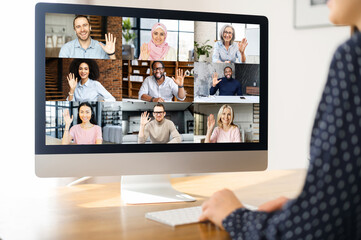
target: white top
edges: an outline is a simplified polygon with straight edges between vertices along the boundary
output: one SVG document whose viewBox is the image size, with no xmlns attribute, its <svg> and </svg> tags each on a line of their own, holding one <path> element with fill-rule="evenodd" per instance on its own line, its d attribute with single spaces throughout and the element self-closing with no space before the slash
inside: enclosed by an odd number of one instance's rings
<svg viewBox="0 0 361 240">
<path fill-rule="evenodd" d="M 80 80 L 78 83 L 76 87 L 72 101 L 77 101 L 81 102 L 90 101 L 116 101 L 116 99 L 104 88 L 100 82 L 89 79 L 88 79 L 86 83 L 82 85 Z"/>
<path fill-rule="evenodd" d="M 168 51 L 163 60 L 166 61 L 177 61 L 177 57 L 175 49 L 171 47 L 169 47 Z"/>
<path fill-rule="evenodd" d="M 157 81 L 154 76 L 148 76 L 144 81 L 140 89 L 138 95 L 139 100 L 143 94 L 146 94 L 152 97 L 157 98 L 161 97 L 162 98 L 167 102 L 171 102 L 173 97 L 173 95 L 178 99 L 182 101 L 186 98 L 179 98 L 178 93 L 178 85 L 170 78 L 166 76 L 164 82 L 160 85 L 158 85 Z"/>
</svg>

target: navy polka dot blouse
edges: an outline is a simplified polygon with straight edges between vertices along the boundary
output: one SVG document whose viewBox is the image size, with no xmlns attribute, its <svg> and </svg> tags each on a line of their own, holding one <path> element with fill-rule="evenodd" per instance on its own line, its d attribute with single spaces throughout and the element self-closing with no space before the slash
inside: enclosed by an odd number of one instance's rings
<svg viewBox="0 0 361 240">
<path fill-rule="evenodd" d="M 310 164 L 303 189 L 298 198 L 289 201 L 281 210 L 270 213 L 262 212 L 253 212 L 242 208 L 235 211 L 223 220 L 223 225 L 233 239 L 296 239 L 308 240 L 315 239 L 340 240 L 361 239 L 361 33 L 357 33 L 349 40 L 340 46 L 334 55 L 330 68 L 328 78 L 317 113 L 312 132 L 310 152 Z"/>
</svg>

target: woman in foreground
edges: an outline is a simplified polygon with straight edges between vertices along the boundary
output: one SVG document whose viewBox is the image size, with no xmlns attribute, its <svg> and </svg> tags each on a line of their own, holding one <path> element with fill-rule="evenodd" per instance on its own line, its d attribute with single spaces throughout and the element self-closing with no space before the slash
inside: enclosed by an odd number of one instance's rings
<svg viewBox="0 0 361 240">
<path fill-rule="evenodd" d="M 199 220 L 204 221 L 208 220 L 227 230 L 233 239 L 361 239 L 361 32 L 356 32 L 352 37 L 338 48 L 332 60 L 327 81 L 317 113 L 312 133 L 310 152 L 310 164 L 303 189 L 299 196 L 295 199 L 280 198 L 266 203 L 260 206 L 258 211 L 250 211 L 244 208 L 242 204 L 231 191 L 225 189 L 216 193 L 202 205 L 203 212 Z M 329 0 L 328 5 L 330 9 L 330 20 L 335 24 L 355 26 L 361 30 L 361 0 Z"/>
</svg>

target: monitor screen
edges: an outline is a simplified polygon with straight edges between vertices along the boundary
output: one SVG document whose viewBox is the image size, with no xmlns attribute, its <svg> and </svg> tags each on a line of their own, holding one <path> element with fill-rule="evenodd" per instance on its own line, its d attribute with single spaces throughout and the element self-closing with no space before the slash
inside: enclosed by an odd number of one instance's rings
<svg viewBox="0 0 361 240">
<path fill-rule="evenodd" d="M 81 5 L 39 3 L 36 7 L 36 95 L 36 127 L 36 170 L 38 176 L 55 176 L 108 175 L 263 170 L 267 167 L 268 55 L 268 21 L 266 17 L 258 16 L 212 13 Z"/>
</svg>

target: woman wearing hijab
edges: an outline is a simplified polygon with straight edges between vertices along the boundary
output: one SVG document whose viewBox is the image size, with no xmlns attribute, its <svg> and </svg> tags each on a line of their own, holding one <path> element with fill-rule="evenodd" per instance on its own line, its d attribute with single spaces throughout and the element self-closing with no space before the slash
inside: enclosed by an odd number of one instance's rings
<svg viewBox="0 0 361 240">
<path fill-rule="evenodd" d="M 141 47 L 141 51 L 140 55 L 139 60 L 155 60 L 172 61 L 176 61 L 177 59 L 176 52 L 174 48 L 170 47 L 166 41 L 167 35 L 167 30 L 164 24 L 160 23 L 157 23 L 153 25 L 151 32 L 152 40 L 148 43 L 143 43 Z"/>
</svg>

